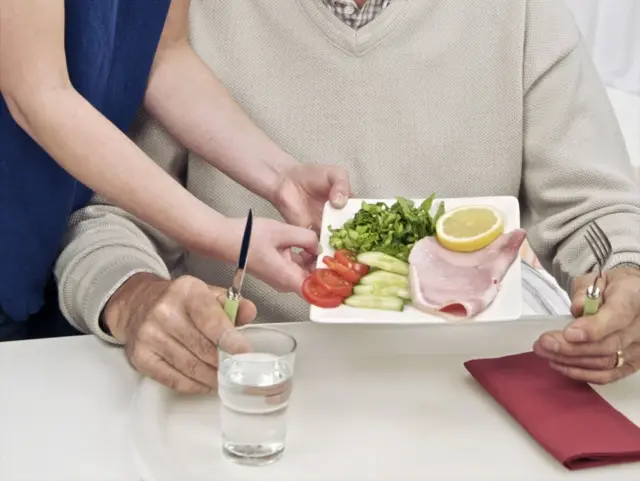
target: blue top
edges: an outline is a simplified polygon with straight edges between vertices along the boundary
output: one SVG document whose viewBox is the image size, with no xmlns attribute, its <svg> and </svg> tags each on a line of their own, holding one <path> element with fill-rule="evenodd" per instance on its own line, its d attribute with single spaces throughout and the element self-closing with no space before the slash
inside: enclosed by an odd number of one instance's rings
<svg viewBox="0 0 640 481">
<path fill-rule="evenodd" d="M 69 175 L 32 140 L 13 120 L 0 96 L 0 308 L 14 321 L 24 320 L 42 307 L 44 289 L 50 278 L 70 213 L 88 203 L 92 192 Z M 128 130 L 142 103 L 149 74 L 171 0 L 65 0 L 66 18 L 65 46 L 70 77 L 75 88 L 98 110 L 123 131 Z"/>
</svg>

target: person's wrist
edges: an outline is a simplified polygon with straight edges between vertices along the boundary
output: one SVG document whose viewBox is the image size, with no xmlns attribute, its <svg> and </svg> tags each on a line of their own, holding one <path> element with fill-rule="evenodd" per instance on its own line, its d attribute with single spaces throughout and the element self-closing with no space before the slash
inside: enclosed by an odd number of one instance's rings
<svg viewBox="0 0 640 481">
<path fill-rule="evenodd" d="M 230 262 L 232 258 L 230 251 L 239 242 L 237 237 L 233 237 L 238 229 L 237 223 L 237 219 L 225 216 L 210 208 L 209 217 L 199 222 L 199 231 L 197 235 L 191 236 L 188 243 L 183 243 L 182 246 L 191 251 L 226 262 Z"/>
<path fill-rule="evenodd" d="M 278 204 L 281 203 L 281 190 L 289 174 L 299 163 L 295 158 L 287 154 L 280 156 L 280 157 L 270 165 L 272 174 L 266 182 L 266 188 L 264 192 L 261 196 L 271 203 L 274 207 L 278 208 Z"/>
<path fill-rule="evenodd" d="M 216 222 L 215 231 L 210 238 L 208 244 L 200 249 L 203 253 L 222 262 L 232 264 L 236 262 L 238 257 L 241 245 L 241 241 L 246 222 L 246 218 L 237 217 L 222 217 Z"/>
<path fill-rule="evenodd" d="M 169 281 L 154 274 L 144 272 L 135 274 L 121 285 L 108 300 L 102 312 L 102 320 L 110 335 L 120 342 L 125 343 L 126 339 L 127 325 L 133 316 L 134 306 L 138 306 L 143 305 L 142 297 L 149 288 L 157 287 L 163 289 Z"/>
</svg>

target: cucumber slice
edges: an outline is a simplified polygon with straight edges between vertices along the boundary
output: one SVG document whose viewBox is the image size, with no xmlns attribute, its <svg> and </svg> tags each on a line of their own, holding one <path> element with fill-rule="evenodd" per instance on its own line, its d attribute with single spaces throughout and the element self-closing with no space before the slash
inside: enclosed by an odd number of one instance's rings
<svg viewBox="0 0 640 481">
<path fill-rule="evenodd" d="M 360 280 L 360 284 L 365 285 L 388 286 L 394 286 L 403 287 L 407 289 L 409 288 L 409 281 L 407 276 L 403 276 L 395 273 L 388 272 L 381 270 L 377 270 L 366 275 Z"/>
<path fill-rule="evenodd" d="M 383 310 L 392 311 L 402 311 L 404 306 L 404 302 L 401 298 L 397 297 L 367 296 L 368 295 L 352 295 L 344 300 L 344 304 L 356 308 Z"/>
<path fill-rule="evenodd" d="M 408 276 L 409 272 L 409 264 L 392 256 L 379 252 L 366 252 L 357 256 L 357 262 L 376 268 L 389 272 L 396 273 L 401 275 Z"/>
<path fill-rule="evenodd" d="M 355 285 L 352 292 L 356 295 L 363 295 L 387 297 L 399 297 L 403 299 L 411 299 L 408 289 L 400 286 L 377 284 L 371 284 L 367 285 Z"/>
</svg>

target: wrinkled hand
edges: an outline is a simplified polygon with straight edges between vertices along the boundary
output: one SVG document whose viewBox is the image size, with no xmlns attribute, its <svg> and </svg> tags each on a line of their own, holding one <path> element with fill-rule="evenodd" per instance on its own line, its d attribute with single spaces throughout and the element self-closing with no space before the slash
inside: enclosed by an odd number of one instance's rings
<svg viewBox="0 0 640 481">
<path fill-rule="evenodd" d="M 313 231 L 308 229 L 287 224 L 276 220 L 263 218 L 254 218 L 247 267 L 248 272 L 280 292 L 292 292 L 300 294 L 303 281 L 309 275 L 313 260 L 317 256 L 319 248 L 318 235 Z M 240 239 L 244 230 L 246 220 L 241 218 L 231 220 L 232 238 Z M 293 252 L 291 248 L 295 248 L 298 252 Z"/>
<path fill-rule="evenodd" d="M 177 391 L 187 393 L 206 393 L 216 388 L 218 356 L 215 343 L 225 331 L 234 327 L 222 308 L 226 293 L 224 289 L 211 286 L 196 278 L 184 276 L 170 282 L 150 274 L 142 273 L 133 276 L 111 297 L 105 309 L 105 321 L 114 337 L 125 345 L 125 353 L 133 367 L 140 372 Z M 246 324 L 255 318 L 257 308 L 250 302 L 242 299 L 237 319 L 237 324 Z"/>
<path fill-rule="evenodd" d="M 572 314 L 577 318 L 562 331 L 553 331 L 543 334 L 534 345 L 534 352 L 549 361 L 552 368 L 571 378 L 596 384 L 605 384 L 613 382 L 630 375 L 640 368 L 640 270 L 632 268 L 618 268 L 605 273 L 599 284 L 602 292 L 601 305 L 598 314 L 582 317 L 586 289 L 593 281 L 595 275 L 586 275 L 575 280 L 572 287 Z M 623 352 L 624 364 L 617 368 L 618 351 Z"/>
<path fill-rule="evenodd" d="M 351 194 L 351 189 L 348 172 L 345 168 L 338 166 L 298 163 L 284 173 L 278 185 L 273 203 L 285 220 L 290 224 L 306 228 L 310 227 L 317 232 L 320 230 L 324 205 L 329 200 L 335 209 L 344 207 Z"/>
</svg>

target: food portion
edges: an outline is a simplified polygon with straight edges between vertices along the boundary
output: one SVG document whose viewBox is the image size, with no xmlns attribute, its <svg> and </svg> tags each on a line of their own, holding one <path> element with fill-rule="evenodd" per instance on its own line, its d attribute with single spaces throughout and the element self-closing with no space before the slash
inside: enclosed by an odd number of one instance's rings
<svg viewBox="0 0 640 481">
<path fill-rule="evenodd" d="M 504 231 L 504 221 L 501 213 L 495 208 L 488 206 L 464 206 L 452 210 L 446 213 L 439 218 L 436 225 L 436 236 L 439 243 L 445 248 L 455 252 L 472 252 L 482 249 L 496 240 Z"/>
<path fill-rule="evenodd" d="M 409 269 L 409 264 L 400 260 L 379 252 L 371 252 L 363 254 L 357 256 L 351 252 L 343 249 L 336 252 L 335 256 L 324 256 L 322 261 L 326 268 L 318 268 L 305 281 L 302 288 L 302 294 L 309 303 L 319 307 L 328 308 L 337 307 L 343 303 L 352 307 L 396 311 L 402 311 L 406 302 L 410 302 L 409 281 L 408 277 Z M 370 272 L 371 267 L 376 270 Z"/>
<path fill-rule="evenodd" d="M 406 262 L 414 243 L 425 237 L 434 235 L 436 230 L 436 223 L 445 211 L 444 203 L 440 203 L 435 214 L 431 216 L 435 193 L 416 207 L 413 201 L 399 197 L 393 205 L 389 206 L 383 202 L 378 202 L 374 204 L 363 202 L 360 210 L 355 214 L 354 218 L 346 222 L 339 228 L 328 227 L 331 234 L 329 244 L 335 250 L 345 249 L 357 255 L 368 252 L 376 252 L 389 255 Z"/>
<path fill-rule="evenodd" d="M 518 254 L 520 248 L 526 237 L 526 232 L 520 228 L 506 234 L 501 234 L 494 242 L 480 250 L 469 253 L 454 252 L 445 248 L 435 238 L 426 238 L 415 244 L 410 257 L 410 279 L 411 293 L 414 307 L 431 314 L 438 314 L 450 318 L 465 318 L 472 317 L 483 311 L 495 298 L 499 290 L 501 281 Z"/>
<path fill-rule="evenodd" d="M 500 211 L 489 205 L 468 205 L 445 211 L 444 202 L 435 207 L 435 194 L 416 207 L 413 201 L 400 198 L 391 206 L 381 202 L 371 204 L 363 202 L 360 210 L 340 228 L 330 228 L 330 246 L 337 251 L 322 258 L 323 267 L 316 270 L 303 284 L 303 295 L 308 302 L 319 307 L 333 308 L 345 305 L 355 308 L 394 311 L 402 311 L 406 305 L 412 305 L 423 312 L 453 319 L 474 317 L 488 307 L 498 294 L 501 281 L 516 258 L 526 237 L 525 230 L 519 229 L 505 233 L 505 222 Z"/>
<path fill-rule="evenodd" d="M 334 308 L 339 306 L 343 303 L 344 297 L 333 293 L 320 284 L 315 276 L 311 275 L 305 280 L 302 286 L 302 294 L 306 301 L 313 305 L 323 308 Z"/>
</svg>

